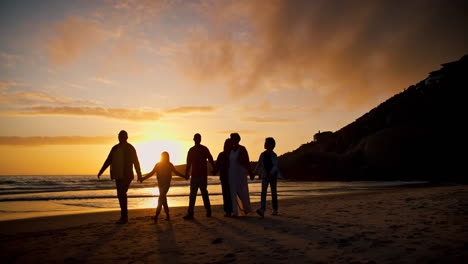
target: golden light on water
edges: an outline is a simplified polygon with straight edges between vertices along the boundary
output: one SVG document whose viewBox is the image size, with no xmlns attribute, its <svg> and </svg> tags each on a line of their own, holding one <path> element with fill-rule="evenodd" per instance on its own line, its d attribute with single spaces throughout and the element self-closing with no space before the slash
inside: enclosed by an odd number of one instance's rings
<svg viewBox="0 0 468 264">
<path fill-rule="evenodd" d="M 160 192 L 159 194 L 159 190 L 156 186 L 155 188 L 152 188 L 152 195 L 156 195 L 159 196 Z"/>
</svg>

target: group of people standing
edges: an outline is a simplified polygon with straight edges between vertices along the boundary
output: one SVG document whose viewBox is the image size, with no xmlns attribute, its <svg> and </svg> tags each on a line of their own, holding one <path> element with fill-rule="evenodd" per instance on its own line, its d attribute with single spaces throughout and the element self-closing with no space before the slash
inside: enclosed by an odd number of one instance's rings
<svg viewBox="0 0 468 264">
<path fill-rule="evenodd" d="M 128 222 L 127 198 L 127 190 L 134 177 L 133 166 L 138 176 L 138 180 L 141 182 L 156 174 L 160 194 L 154 218 L 156 223 L 163 207 L 166 214 L 166 219 L 170 219 L 167 197 L 173 173 L 190 181 L 190 191 L 188 211 L 184 219 L 193 219 L 196 199 L 199 188 L 200 189 L 207 217 L 211 217 L 212 213 L 208 190 L 208 168 L 207 163 L 209 162 L 213 169 L 212 174 L 215 175 L 219 172 L 222 189 L 225 217 L 237 217 L 240 212 L 247 214 L 252 213 L 247 177 L 253 180 L 257 174 L 262 180 L 261 206 L 256 212 L 263 218 L 266 206 L 266 196 L 268 185 L 270 185 L 272 198 L 273 215 L 278 215 L 277 186 L 278 164 L 276 154 L 273 150 L 276 144 L 273 138 L 266 138 L 264 146 L 265 150 L 260 156 L 255 169 L 251 170 L 249 155 L 247 149 L 239 143 L 242 137 L 237 133 L 232 133 L 229 138 L 225 140 L 223 150 L 214 161 L 208 147 L 201 144 L 201 135 L 197 133 L 193 138 L 195 145 L 188 150 L 185 175 L 177 171 L 171 162 L 168 152 L 161 153 L 161 159 L 150 173 L 142 175 L 135 148 L 127 142 L 128 136 L 127 132 L 122 130 L 119 134 L 119 143 L 112 148 L 107 158 L 98 174 L 98 178 L 110 166 L 111 179 L 115 180 L 119 202 L 121 209 L 121 218 L 116 222 L 122 224 Z"/>
</svg>

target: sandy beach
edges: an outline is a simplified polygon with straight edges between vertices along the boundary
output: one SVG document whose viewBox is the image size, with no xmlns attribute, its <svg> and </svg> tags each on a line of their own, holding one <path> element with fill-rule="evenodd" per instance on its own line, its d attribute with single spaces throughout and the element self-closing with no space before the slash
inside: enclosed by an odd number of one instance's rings
<svg viewBox="0 0 468 264">
<path fill-rule="evenodd" d="M 262 220 L 255 213 L 235 218 L 224 218 L 221 205 L 215 207 L 211 218 L 206 218 L 204 208 L 198 206 L 195 211 L 195 220 L 183 220 L 182 216 L 187 212 L 185 207 L 171 208 L 172 219 L 168 221 L 162 217 L 157 224 L 150 219 L 154 212 L 154 208 L 133 210 L 129 213 L 130 223 L 123 225 L 113 224 L 119 215 L 119 211 L 48 217 L 0 222 L 2 263 L 468 263 L 468 187 L 463 185 L 445 186 L 404 187 L 367 191 L 352 194 L 313 196 L 296 199 L 280 199 L 280 216 L 272 216 L 268 213 Z"/>
</svg>

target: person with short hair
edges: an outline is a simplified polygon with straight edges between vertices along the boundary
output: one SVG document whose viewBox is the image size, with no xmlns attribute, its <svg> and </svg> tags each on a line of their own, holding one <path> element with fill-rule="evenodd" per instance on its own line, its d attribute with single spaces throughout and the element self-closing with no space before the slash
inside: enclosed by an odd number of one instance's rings
<svg viewBox="0 0 468 264">
<path fill-rule="evenodd" d="M 109 154 L 97 176 L 99 179 L 103 172 L 110 166 L 110 176 L 112 180 L 115 180 L 118 198 L 121 210 L 121 217 L 115 224 L 124 224 L 128 222 L 127 196 L 127 192 L 131 182 L 134 178 L 133 166 L 134 167 L 138 176 L 138 180 L 141 181 L 142 176 L 139 162 L 136 150 L 132 145 L 127 142 L 128 138 L 128 133 L 124 130 L 120 131 L 118 136 L 119 144 L 113 146 Z"/>
<path fill-rule="evenodd" d="M 198 189 L 200 189 L 206 211 L 206 216 L 211 218 L 211 206 L 209 198 L 209 194 L 207 188 L 207 177 L 208 175 L 207 160 L 211 165 L 214 169 L 215 165 L 212 155 L 209 150 L 205 145 L 201 145 L 201 135 L 198 133 L 196 133 L 193 138 L 195 145 L 189 149 L 187 157 L 186 172 L 185 176 L 187 180 L 190 178 L 190 172 L 191 170 L 190 192 L 188 212 L 184 219 L 194 219 L 194 210 Z"/>
<path fill-rule="evenodd" d="M 266 207 L 266 200 L 268 185 L 270 185 L 272 200 L 272 204 L 273 210 L 272 215 L 278 215 L 277 185 L 278 165 L 278 159 L 276 154 L 273 150 L 276 145 L 274 138 L 268 136 L 265 140 L 264 147 L 265 151 L 261 153 L 256 167 L 254 171 L 256 175 L 261 170 L 260 177 L 262 180 L 261 206 L 256 212 L 263 218 Z"/>
</svg>

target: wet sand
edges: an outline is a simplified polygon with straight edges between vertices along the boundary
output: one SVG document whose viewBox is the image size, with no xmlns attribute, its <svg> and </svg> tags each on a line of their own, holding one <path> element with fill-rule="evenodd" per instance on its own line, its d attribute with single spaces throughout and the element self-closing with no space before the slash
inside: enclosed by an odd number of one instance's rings
<svg viewBox="0 0 468 264">
<path fill-rule="evenodd" d="M 154 213 L 154 209 L 131 210 L 129 214 L 130 222 L 124 225 L 113 224 L 119 215 L 118 211 L 48 217 L 0 222 L 2 263 L 295 263 L 468 263 L 468 188 L 464 185 L 448 186 L 405 187 L 381 189 L 350 194 L 319 196 L 310 196 L 298 199 L 279 200 L 280 216 L 271 216 L 270 211 L 262 219 L 254 213 L 236 218 L 224 218 L 221 206 L 214 206 L 212 218 L 207 218 L 203 207 L 196 207 L 194 220 L 183 220 L 186 208 L 171 208 L 172 220 L 166 221 L 163 214 L 158 223 L 154 223 L 150 218 Z M 258 204 L 253 204 L 253 208 L 257 208 Z"/>
</svg>

